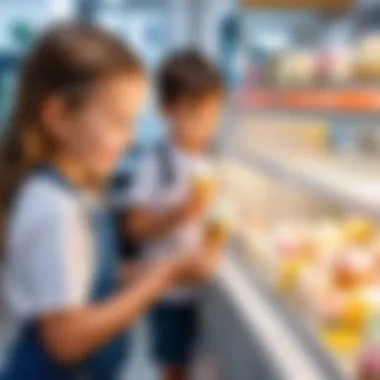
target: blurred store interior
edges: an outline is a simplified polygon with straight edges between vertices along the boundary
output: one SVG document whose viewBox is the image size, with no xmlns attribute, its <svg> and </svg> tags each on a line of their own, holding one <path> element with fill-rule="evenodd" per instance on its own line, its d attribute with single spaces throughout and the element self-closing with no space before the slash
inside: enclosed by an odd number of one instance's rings
<svg viewBox="0 0 380 380">
<path fill-rule="evenodd" d="M 380 91 L 380 2 L 376 0 L 43 0 L 1 0 L 0 5 L 0 110 L 2 118 L 6 118 L 20 61 L 31 42 L 46 25 L 59 20 L 76 18 L 97 23 L 119 34 L 138 51 L 152 71 L 169 50 L 194 45 L 221 64 L 230 88 L 221 137 L 221 166 L 227 191 L 239 208 L 236 236 L 216 282 L 207 292 L 203 309 L 205 371 L 217 371 L 216 379 L 227 380 L 282 379 L 291 380 L 380 379 L 380 370 L 371 365 L 369 357 L 380 359 Z M 151 106 L 141 120 L 140 139 L 147 143 L 160 136 L 160 125 Z M 155 374 L 138 372 L 145 367 L 142 356 L 136 359 L 130 379 L 152 380 Z"/>
<path fill-rule="evenodd" d="M 230 58 L 230 54 L 225 49 L 236 48 L 237 39 L 235 34 L 237 13 L 235 0 L 211 0 L 207 1 L 195 0 L 191 1 L 185 0 L 23 0 L 9 1 L 0 1 L 0 115 L 4 117 L 8 108 L 14 86 L 14 80 L 20 60 L 30 44 L 42 29 L 55 22 L 75 19 L 88 21 L 96 23 L 117 33 L 137 51 L 148 67 L 153 69 L 165 55 L 168 51 L 188 46 L 197 46 L 206 51 L 215 59 L 223 60 L 222 52 Z M 148 115 L 149 136 L 143 135 L 148 139 L 159 129 L 151 127 L 152 119 Z M 233 41 L 229 37 L 232 33 Z"/>
</svg>

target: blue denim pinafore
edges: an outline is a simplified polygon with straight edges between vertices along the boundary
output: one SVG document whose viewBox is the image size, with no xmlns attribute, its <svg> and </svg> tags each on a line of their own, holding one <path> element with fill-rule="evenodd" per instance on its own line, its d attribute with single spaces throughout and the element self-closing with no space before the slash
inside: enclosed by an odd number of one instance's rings
<svg viewBox="0 0 380 380">
<path fill-rule="evenodd" d="M 10 353 L 10 357 L 4 369 L 4 373 L 0 374 L 0 380 L 112 380 L 117 379 L 120 368 L 126 360 L 127 350 L 127 332 L 107 344 L 82 362 L 74 366 L 65 366 L 56 362 L 45 349 L 39 335 L 35 321 L 30 321 L 23 326 L 16 342 Z M 100 302 L 108 298 L 117 289 L 118 254 L 116 237 L 111 218 L 106 211 L 87 212 L 95 239 L 96 268 L 92 283 L 91 302 Z M 37 175 L 42 176 L 68 191 L 74 191 L 71 185 L 57 170 L 50 167 L 45 167 L 39 171 Z"/>
</svg>

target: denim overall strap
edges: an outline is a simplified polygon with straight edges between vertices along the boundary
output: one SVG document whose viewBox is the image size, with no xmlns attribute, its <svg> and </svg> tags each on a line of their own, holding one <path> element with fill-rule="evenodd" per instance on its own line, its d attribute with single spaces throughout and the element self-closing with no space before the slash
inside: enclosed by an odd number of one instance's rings
<svg viewBox="0 0 380 380">
<path fill-rule="evenodd" d="M 114 221 L 109 210 L 102 209 L 94 213 L 91 218 L 93 228 L 96 232 L 98 239 L 97 271 L 96 276 L 97 280 L 93 284 L 91 297 L 94 302 L 102 301 L 117 290 L 118 281 L 117 276 L 120 263 L 119 258 L 116 232 Z M 87 364 L 91 374 L 91 380 L 116 379 L 122 365 L 126 360 L 128 339 L 126 331 L 111 342 L 100 349 L 90 358 Z"/>
<path fill-rule="evenodd" d="M 117 379 L 117 374 L 121 365 L 125 359 L 126 347 L 126 335 L 122 334 L 99 350 L 84 362 L 74 366 L 67 366 L 61 365 L 54 360 L 45 349 L 41 341 L 35 321 L 30 321 L 23 326 L 13 348 L 4 373 L 0 375 L 0 380 L 22 380 L 26 379 L 35 380 L 112 380 Z M 117 248 L 111 219 L 105 209 L 93 211 L 87 211 L 88 220 L 94 235 L 95 257 L 95 272 L 92 283 L 91 302 L 100 302 L 105 299 L 116 290 L 118 265 L 117 256 Z M 36 174 L 52 181 L 68 191 L 75 191 L 75 189 L 59 171 L 50 167 L 45 167 Z"/>
</svg>

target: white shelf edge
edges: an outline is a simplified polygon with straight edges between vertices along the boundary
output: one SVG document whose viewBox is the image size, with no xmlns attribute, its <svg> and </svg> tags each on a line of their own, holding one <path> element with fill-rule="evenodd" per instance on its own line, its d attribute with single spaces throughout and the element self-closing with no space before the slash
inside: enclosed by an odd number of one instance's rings
<svg viewBox="0 0 380 380">
<path fill-rule="evenodd" d="M 230 156 L 231 160 L 239 161 L 248 166 L 252 167 L 273 178 L 285 181 L 293 185 L 301 188 L 318 196 L 329 200 L 350 211 L 358 212 L 372 218 L 380 220 L 380 198 L 371 200 L 363 199 L 344 188 L 335 186 L 331 183 L 326 182 L 322 182 L 320 178 L 314 177 L 309 173 L 307 174 L 283 163 L 253 152 L 249 153 L 239 152 L 234 151 Z"/>
<path fill-rule="evenodd" d="M 326 380 L 325 374 L 316 364 L 311 357 L 307 356 L 305 349 L 286 324 L 277 314 L 270 302 L 263 297 L 258 291 L 256 292 L 252 285 L 245 276 L 241 274 L 237 264 L 228 256 L 221 267 L 218 277 L 218 285 L 223 288 L 226 294 L 244 319 L 254 339 L 260 338 L 263 347 L 272 359 L 273 364 L 284 378 L 290 380 L 298 379 L 309 380 Z"/>
</svg>

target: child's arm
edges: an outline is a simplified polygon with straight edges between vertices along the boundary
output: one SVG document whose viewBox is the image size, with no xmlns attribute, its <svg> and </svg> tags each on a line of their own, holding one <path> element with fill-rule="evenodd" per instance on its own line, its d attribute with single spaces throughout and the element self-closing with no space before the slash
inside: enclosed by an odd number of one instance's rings
<svg viewBox="0 0 380 380">
<path fill-rule="evenodd" d="M 133 187 L 129 193 L 129 201 L 128 214 L 125 221 L 125 230 L 128 235 L 132 236 L 137 240 L 147 240 L 165 235 L 172 230 L 187 221 L 198 217 L 206 212 L 212 199 L 208 199 L 194 191 L 189 193 L 188 197 L 180 204 L 172 207 L 164 212 L 157 212 L 152 210 L 152 206 L 157 200 L 158 195 L 157 184 L 161 181 L 157 176 L 157 164 L 154 159 L 154 156 L 148 156 L 144 158 L 134 181 Z"/>
<path fill-rule="evenodd" d="M 131 209 L 125 221 L 125 228 L 127 233 L 138 240 L 147 240 L 156 238 L 165 235 L 183 223 L 202 214 L 207 208 L 206 203 L 191 194 L 183 203 L 168 210 L 163 212 L 154 212 L 147 206 L 141 204 Z"/>
<path fill-rule="evenodd" d="M 146 266 L 138 279 L 105 302 L 86 306 L 75 307 L 57 312 L 49 313 L 39 318 L 39 328 L 43 341 L 49 352 L 55 359 L 64 365 L 69 365 L 77 363 L 84 359 L 98 348 L 102 346 L 119 334 L 131 327 L 142 314 L 173 285 L 179 282 L 179 278 L 185 279 L 190 277 L 205 280 L 213 274 L 218 262 L 218 255 L 208 256 L 211 252 L 206 251 L 190 254 L 180 254 L 177 259 L 172 259 Z"/>
<path fill-rule="evenodd" d="M 56 360 L 65 365 L 74 364 L 81 361 L 97 349 L 133 325 L 137 318 L 174 283 L 176 278 L 183 268 L 190 265 L 193 258 L 182 255 L 181 259 L 174 261 L 166 261 L 151 267 L 133 284 L 129 285 L 127 289 L 121 291 L 103 303 L 69 308 L 64 310 L 45 314 L 39 318 L 39 328 L 43 341 L 49 352 Z"/>
<path fill-rule="evenodd" d="M 182 276 L 179 283 L 183 285 L 195 285 L 209 281 L 212 277 L 215 271 L 218 267 L 224 253 L 225 247 L 228 243 L 229 239 L 229 234 L 225 234 L 217 240 L 211 241 L 205 241 L 203 250 L 204 254 L 203 258 L 199 262 L 194 264 L 192 269 L 189 270 L 186 275 Z"/>
<path fill-rule="evenodd" d="M 76 209 L 65 203 L 58 205 L 66 207 L 51 207 L 56 202 L 51 202 L 41 209 L 28 226 L 22 229 L 22 238 L 17 240 L 7 267 L 12 275 L 12 282 L 16 284 L 25 303 L 15 303 L 18 311 L 25 317 L 38 323 L 40 336 L 49 354 L 57 361 L 66 365 L 78 363 L 132 326 L 136 319 L 140 316 L 173 285 L 197 263 L 202 261 L 204 256 L 203 252 L 182 253 L 148 268 L 133 282 L 124 287 L 106 300 L 90 304 L 89 295 L 92 284 L 93 267 L 91 263 L 93 258 L 92 241 L 89 237 L 87 225 Z"/>
<path fill-rule="evenodd" d="M 212 276 L 219 264 L 224 252 L 224 249 L 229 239 L 229 235 L 226 235 L 217 242 L 209 243 L 205 245 L 202 251 L 202 258 L 197 262 L 194 261 L 193 266 L 188 268 L 187 272 L 181 276 L 181 277 L 176 283 L 182 285 L 192 285 L 207 282 Z M 153 267 L 157 264 L 157 260 L 142 260 L 125 263 L 122 269 L 121 278 L 122 283 L 127 285 L 132 283 L 145 274 Z"/>
</svg>

